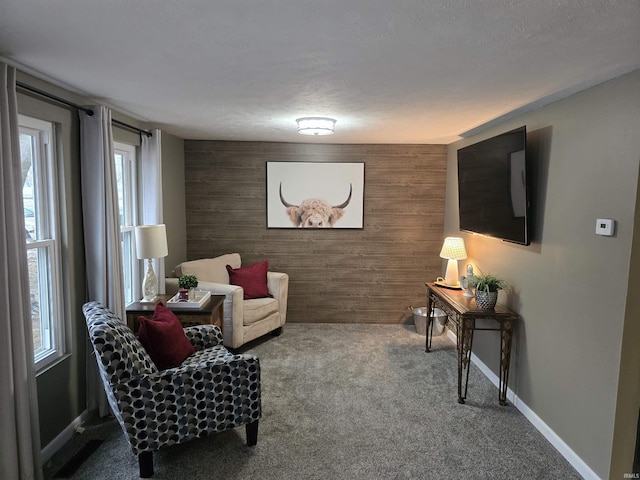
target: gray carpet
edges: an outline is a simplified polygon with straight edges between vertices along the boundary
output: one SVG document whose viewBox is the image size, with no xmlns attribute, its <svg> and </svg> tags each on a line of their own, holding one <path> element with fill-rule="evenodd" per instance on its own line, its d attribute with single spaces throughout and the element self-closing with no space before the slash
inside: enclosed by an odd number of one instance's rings
<svg viewBox="0 0 640 480">
<path fill-rule="evenodd" d="M 244 427 L 162 450 L 154 455 L 155 479 L 363 479 L 580 479 L 580 475 L 512 405 L 498 406 L 497 390 L 475 366 L 471 366 L 467 404 L 457 404 L 457 364 L 455 347 L 446 336 L 434 337 L 432 353 L 424 352 L 424 337 L 416 334 L 412 325 L 287 324 L 280 338 L 268 336 L 244 348 L 261 358 L 263 411 L 256 448 L 246 447 Z M 49 479 L 91 438 L 100 438 L 105 440 L 70 479 L 138 479 L 138 465 L 118 425 L 112 419 L 92 422 L 48 463 L 44 476 Z"/>
</svg>

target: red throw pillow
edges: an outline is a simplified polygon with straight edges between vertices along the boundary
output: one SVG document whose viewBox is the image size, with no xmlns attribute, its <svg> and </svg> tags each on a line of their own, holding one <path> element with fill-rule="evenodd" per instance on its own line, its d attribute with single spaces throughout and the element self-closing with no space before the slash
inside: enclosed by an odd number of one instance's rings
<svg viewBox="0 0 640 480">
<path fill-rule="evenodd" d="M 195 348 L 188 339 L 179 320 L 174 313 L 160 301 L 155 308 L 153 317 L 149 319 L 139 315 L 139 329 L 138 333 L 140 341 L 158 368 L 163 370 L 181 365 L 187 357 L 195 352 Z"/>
<path fill-rule="evenodd" d="M 268 290 L 267 281 L 268 259 L 249 266 L 235 269 L 229 265 L 225 266 L 229 274 L 230 284 L 239 286 L 244 289 L 244 299 L 272 297 Z"/>
</svg>

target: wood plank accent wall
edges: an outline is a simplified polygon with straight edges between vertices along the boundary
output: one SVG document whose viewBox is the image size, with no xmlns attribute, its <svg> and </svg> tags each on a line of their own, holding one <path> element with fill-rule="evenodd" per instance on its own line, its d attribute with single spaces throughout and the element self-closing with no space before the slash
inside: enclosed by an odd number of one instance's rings
<svg viewBox="0 0 640 480">
<path fill-rule="evenodd" d="M 269 259 L 271 270 L 285 272 L 290 275 L 288 322 L 404 323 L 412 320 L 408 307 L 426 305 L 425 282 L 442 274 L 442 260 L 438 257 L 443 238 L 445 183 L 447 149 L 446 145 L 335 145 L 185 140 L 185 167 L 187 226 L 187 254 L 189 260 L 239 251 L 244 266 L 263 259 Z M 365 162 L 364 229 L 267 229 L 266 224 L 266 164 L 273 161 L 284 162 Z"/>
</svg>

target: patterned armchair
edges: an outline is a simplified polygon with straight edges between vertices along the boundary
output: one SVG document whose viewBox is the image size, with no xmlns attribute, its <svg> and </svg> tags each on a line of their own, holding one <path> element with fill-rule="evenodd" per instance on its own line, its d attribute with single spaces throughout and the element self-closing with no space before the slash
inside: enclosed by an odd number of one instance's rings
<svg viewBox="0 0 640 480">
<path fill-rule="evenodd" d="M 210 325 L 187 327 L 184 333 L 197 350 L 178 367 L 159 371 L 137 338 L 120 318 L 98 302 L 89 302 L 82 307 L 101 376 L 110 406 L 139 462 L 140 477 L 147 478 L 153 476 L 153 451 L 209 434 L 245 425 L 248 447 L 257 444 L 258 423 L 261 413 L 260 360 L 252 354 L 233 355 L 222 346 L 222 336 L 218 327 Z"/>
</svg>

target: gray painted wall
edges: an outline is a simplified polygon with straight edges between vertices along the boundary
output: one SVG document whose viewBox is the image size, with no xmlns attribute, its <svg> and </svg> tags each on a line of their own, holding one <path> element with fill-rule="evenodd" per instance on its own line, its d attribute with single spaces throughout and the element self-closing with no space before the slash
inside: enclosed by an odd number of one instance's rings
<svg viewBox="0 0 640 480">
<path fill-rule="evenodd" d="M 616 464 L 610 464 L 614 435 L 628 438 L 630 429 L 634 432 L 638 414 L 640 369 L 635 358 L 627 375 L 632 382 L 622 389 L 619 380 L 625 320 L 632 311 L 637 324 L 638 301 L 627 295 L 636 216 L 640 147 L 640 72 L 636 72 L 577 94 L 450 145 L 448 156 L 445 234 L 459 235 L 456 168 L 457 149 L 525 124 L 529 133 L 527 146 L 537 179 L 532 198 L 535 215 L 533 245 L 524 247 L 485 237 L 464 235 L 470 262 L 486 273 L 491 272 L 506 277 L 513 287 L 508 297 L 501 299 L 524 317 L 516 338 L 516 359 L 510 385 L 519 397 L 602 478 L 609 478 L 611 469 L 620 479 L 623 472 L 631 472 L 631 458 L 615 458 Z M 497 373 L 497 336 L 485 331 L 474 338 L 474 352 Z M 616 237 L 596 236 L 595 231 L 596 218 L 617 219 Z M 624 399 L 626 421 L 620 421 L 615 432 L 616 403 Z M 629 330 L 635 341 L 637 358 L 638 337 L 637 328 Z M 624 355 L 632 356 L 630 345 Z"/>
<path fill-rule="evenodd" d="M 163 131 L 161 135 L 162 143 L 161 148 L 162 168 L 163 215 L 167 230 L 168 255 L 165 259 L 165 274 L 170 276 L 174 267 L 186 259 L 187 252 L 186 239 L 185 179 L 184 172 L 184 141 Z"/>
</svg>

